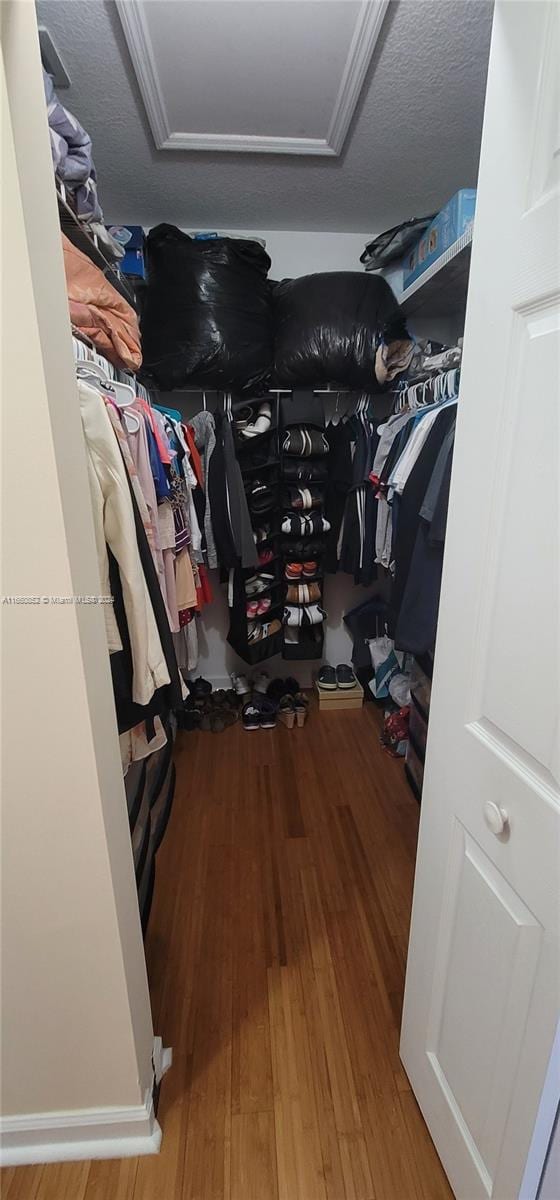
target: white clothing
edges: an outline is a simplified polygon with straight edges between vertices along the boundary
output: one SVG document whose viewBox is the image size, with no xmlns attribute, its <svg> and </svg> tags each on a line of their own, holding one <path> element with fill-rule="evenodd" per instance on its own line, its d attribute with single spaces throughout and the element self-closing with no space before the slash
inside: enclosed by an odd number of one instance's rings
<svg viewBox="0 0 560 1200">
<path fill-rule="evenodd" d="M 132 698 L 137 704 L 146 705 L 156 689 L 169 683 L 170 679 L 139 554 L 130 489 L 121 452 L 101 395 L 94 387 L 80 379 L 78 386 L 81 415 L 86 443 L 88 469 L 102 594 L 110 595 L 108 545 L 118 563 L 131 648 L 133 669 Z M 107 604 L 104 608 L 109 651 L 123 649 L 113 607 Z"/>
</svg>

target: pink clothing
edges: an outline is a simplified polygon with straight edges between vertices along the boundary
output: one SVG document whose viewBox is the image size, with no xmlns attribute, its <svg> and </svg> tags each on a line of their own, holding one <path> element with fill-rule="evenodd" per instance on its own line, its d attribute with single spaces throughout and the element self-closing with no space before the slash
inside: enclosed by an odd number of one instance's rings
<svg viewBox="0 0 560 1200">
<path fill-rule="evenodd" d="M 173 457 L 169 449 L 164 443 L 158 422 L 155 419 L 155 415 L 149 404 L 142 397 L 137 397 L 135 403 L 144 413 L 148 421 L 155 438 L 161 462 L 168 465 L 171 463 Z"/>
</svg>

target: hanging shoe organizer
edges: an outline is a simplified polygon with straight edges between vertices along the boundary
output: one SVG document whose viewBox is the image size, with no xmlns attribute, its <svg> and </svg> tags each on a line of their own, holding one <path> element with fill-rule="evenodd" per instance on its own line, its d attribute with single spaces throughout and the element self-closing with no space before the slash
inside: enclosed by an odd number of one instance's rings
<svg viewBox="0 0 560 1200">
<path fill-rule="evenodd" d="M 280 531 L 281 566 L 284 589 L 282 656 L 287 660 L 305 660 L 323 657 L 325 611 L 323 607 L 323 561 L 328 524 L 324 516 L 324 502 L 327 479 L 328 442 L 326 437 L 324 410 L 321 400 L 310 391 L 296 391 L 280 399 L 280 448 L 281 506 Z"/>
<path fill-rule="evenodd" d="M 256 664 L 280 652 L 282 645 L 282 617 L 284 605 L 284 592 L 281 572 L 279 538 L 280 488 L 280 469 L 278 449 L 278 419 L 276 399 L 271 396 L 234 404 L 232 412 L 236 452 L 242 475 L 259 561 L 257 568 L 244 569 L 239 565 L 230 572 L 228 601 L 230 609 L 229 644 L 247 664 Z"/>
</svg>

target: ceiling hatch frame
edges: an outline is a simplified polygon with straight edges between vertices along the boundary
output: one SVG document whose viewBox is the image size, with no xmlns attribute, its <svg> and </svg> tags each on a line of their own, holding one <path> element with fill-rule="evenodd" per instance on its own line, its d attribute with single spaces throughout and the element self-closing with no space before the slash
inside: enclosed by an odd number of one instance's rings
<svg viewBox="0 0 560 1200">
<path fill-rule="evenodd" d="M 380 32 L 389 0 L 363 0 L 353 33 L 328 129 L 326 138 L 292 137 L 233 134 L 179 132 L 171 129 L 161 88 L 151 41 L 141 4 L 133 0 L 115 0 L 156 147 L 161 150 L 245 152 L 318 156 L 340 156 Z"/>
</svg>

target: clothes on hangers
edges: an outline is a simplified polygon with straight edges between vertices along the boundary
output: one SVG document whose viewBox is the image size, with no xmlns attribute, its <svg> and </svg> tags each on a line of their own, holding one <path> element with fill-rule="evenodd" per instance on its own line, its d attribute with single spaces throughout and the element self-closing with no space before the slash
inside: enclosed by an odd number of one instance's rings
<svg viewBox="0 0 560 1200">
<path fill-rule="evenodd" d="M 96 538 L 104 589 L 114 602 L 105 612 L 123 765 L 158 748 L 163 732 L 155 742 L 154 720 L 182 704 L 184 686 L 179 678 L 174 640 L 188 669 L 195 669 L 197 653 L 196 615 L 212 597 L 203 562 L 202 538 L 194 495 L 202 491 L 191 461 L 192 452 L 181 422 L 177 422 L 164 410 L 155 412 L 146 394 L 129 375 L 126 380 L 138 393 L 129 405 L 112 382 L 118 371 L 93 349 L 75 341 L 76 357 L 83 373 L 90 359 L 103 371 L 78 380 L 94 510 Z M 202 462 L 195 451 L 199 470 Z"/>
<path fill-rule="evenodd" d="M 404 598 L 411 569 L 413 554 L 421 520 L 420 513 L 441 446 L 449 430 L 454 427 L 456 415 L 455 405 L 448 405 L 442 407 L 431 424 L 430 430 L 411 471 L 398 503 L 398 510 L 394 536 L 394 578 L 389 611 L 389 632 L 394 636 Z"/>
<path fill-rule="evenodd" d="M 400 608 L 396 618 L 395 643 L 399 649 L 408 651 L 417 656 L 433 651 L 436 635 L 443 560 L 443 555 L 455 430 L 455 420 L 450 425 L 442 441 L 430 478 L 419 514 L 418 529 Z"/>
<path fill-rule="evenodd" d="M 104 596 L 110 594 L 107 544 L 111 549 L 119 565 L 134 668 L 132 698 L 136 703 L 145 704 L 151 699 L 155 689 L 170 682 L 139 556 L 126 470 L 103 399 L 98 391 L 83 380 L 79 380 L 78 388 L 82 421 L 86 439 L 88 468 L 101 582 Z M 122 650 L 122 644 L 112 606 L 104 605 L 109 650 Z"/>
</svg>

